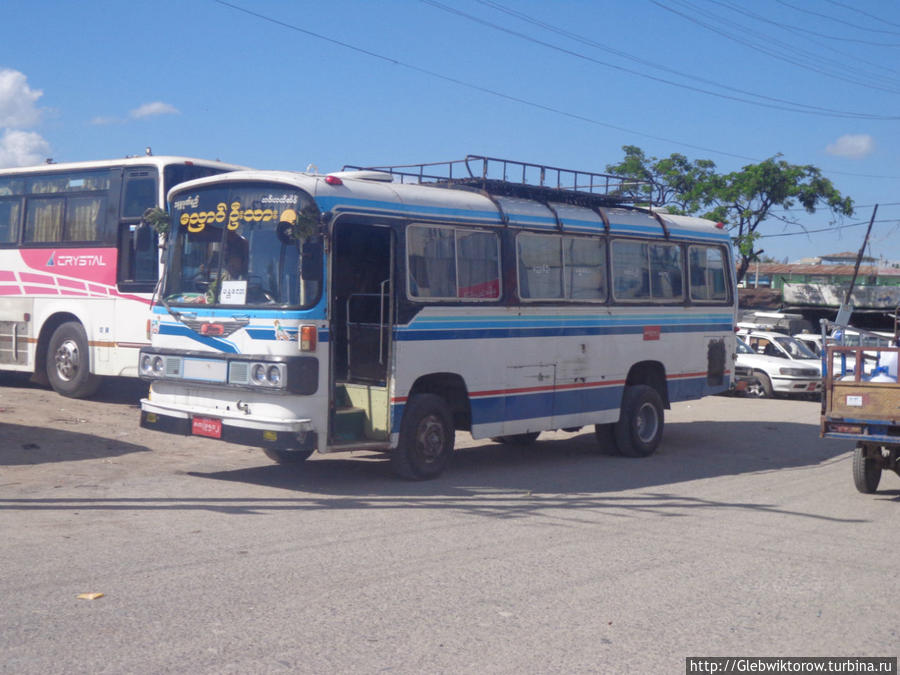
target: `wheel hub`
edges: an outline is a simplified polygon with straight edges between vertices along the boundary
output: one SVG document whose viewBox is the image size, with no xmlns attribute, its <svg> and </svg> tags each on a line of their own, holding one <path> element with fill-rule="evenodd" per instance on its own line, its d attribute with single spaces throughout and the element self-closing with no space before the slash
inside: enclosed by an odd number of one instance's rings
<svg viewBox="0 0 900 675">
<path fill-rule="evenodd" d="M 71 381 L 76 375 L 79 367 L 80 361 L 79 349 L 74 340 L 66 340 L 60 344 L 55 353 L 55 361 L 57 373 L 62 380 Z"/>
<path fill-rule="evenodd" d="M 429 415 L 423 419 L 419 425 L 417 437 L 417 449 L 422 459 L 427 462 L 432 462 L 439 458 L 444 448 L 445 442 L 443 427 L 439 419 L 433 415 Z"/>
<path fill-rule="evenodd" d="M 659 425 L 657 412 L 653 405 L 649 403 L 645 403 L 639 410 L 636 417 L 636 429 L 637 435 L 643 443 L 650 443 L 657 433 Z"/>
</svg>

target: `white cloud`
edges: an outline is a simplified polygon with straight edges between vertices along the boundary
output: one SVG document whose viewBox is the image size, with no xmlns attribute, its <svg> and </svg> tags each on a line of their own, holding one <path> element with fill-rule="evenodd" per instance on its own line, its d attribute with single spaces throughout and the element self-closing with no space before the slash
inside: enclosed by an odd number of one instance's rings
<svg viewBox="0 0 900 675">
<path fill-rule="evenodd" d="M 829 144 L 825 149 L 828 154 L 855 159 L 860 159 L 872 153 L 875 148 L 875 143 L 873 137 L 867 134 L 848 134 L 840 137 L 833 143 Z"/>
<path fill-rule="evenodd" d="M 16 130 L 5 130 L 0 138 L 0 168 L 8 168 L 38 164 L 43 162 L 50 154 L 50 144 L 41 136 L 35 132 Z"/>
<path fill-rule="evenodd" d="M 41 110 L 36 106 L 36 102 L 44 93 L 40 90 L 34 90 L 29 87 L 26 76 L 21 72 L 6 68 L 0 68 L 0 127 L 13 128 L 25 128 L 35 126 L 40 122 Z"/>
<path fill-rule="evenodd" d="M 94 125 L 102 126 L 116 124 L 123 122 L 120 118 L 99 116 L 92 119 L 90 123 Z"/>
<path fill-rule="evenodd" d="M 179 114 L 178 109 L 171 105 L 166 103 L 157 101 L 158 102 L 147 103 L 140 106 L 130 112 L 130 116 L 135 119 L 153 116 L 169 114 Z"/>
</svg>

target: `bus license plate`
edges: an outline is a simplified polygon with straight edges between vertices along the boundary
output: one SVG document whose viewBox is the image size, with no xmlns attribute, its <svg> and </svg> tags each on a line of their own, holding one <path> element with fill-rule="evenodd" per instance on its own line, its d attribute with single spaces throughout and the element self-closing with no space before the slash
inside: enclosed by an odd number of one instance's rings
<svg viewBox="0 0 900 675">
<path fill-rule="evenodd" d="M 214 438 L 221 438 L 222 426 L 222 422 L 220 419 L 192 417 L 192 434 Z"/>
<path fill-rule="evenodd" d="M 816 390 L 817 384 L 815 383 L 809 383 L 807 389 L 808 391 L 812 392 Z"/>
</svg>

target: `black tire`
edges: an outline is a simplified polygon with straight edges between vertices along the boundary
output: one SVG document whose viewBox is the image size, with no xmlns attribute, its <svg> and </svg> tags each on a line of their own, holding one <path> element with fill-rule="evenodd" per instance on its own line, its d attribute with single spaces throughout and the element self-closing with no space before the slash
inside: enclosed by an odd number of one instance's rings
<svg viewBox="0 0 900 675">
<path fill-rule="evenodd" d="M 854 451 L 852 471 L 854 483 L 858 491 L 865 494 L 871 494 L 875 493 L 879 484 L 882 472 L 882 466 L 878 459 L 867 457 L 865 446 L 859 444 Z"/>
<path fill-rule="evenodd" d="M 749 381 L 746 392 L 748 396 L 760 398 L 773 398 L 773 389 L 771 379 L 764 373 L 760 371 L 755 371 L 752 375 L 753 379 Z"/>
<path fill-rule="evenodd" d="M 309 458 L 314 451 L 312 450 L 263 448 L 265 455 L 279 464 L 287 465 L 298 464 L 303 462 Z"/>
<path fill-rule="evenodd" d="M 661 441 L 664 424 L 663 402 L 656 390 L 646 385 L 634 385 L 625 387 L 619 421 L 613 426 L 616 445 L 621 454 L 630 457 L 645 457 L 651 455 L 657 448 Z"/>
<path fill-rule="evenodd" d="M 524 446 L 533 445 L 539 437 L 540 432 L 529 432 L 524 433 L 492 437 L 491 440 L 495 442 L 507 445 L 517 445 Z"/>
<path fill-rule="evenodd" d="M 90 359 L 87 335 L 82 325 L 78 322 L 66 322 L 57 327 L 49 340 L 46 362 L 46 372 L 51 387 L 60 394 L 72 398 L 84 398 L 96 393 L 102 379 L 90 372 Z"/>
<path fill-rule="evenodd" d="M 432 394 L 419 394 L 413 396 L 408 402 L 402 418 L 398 447 L 391 452 L 391 462 L 393 470 L 399 475 L 410 480 L 423 480 L 435 478 L 441 474 L 450 460 L 454 447 L 454 429 L 451 411 L 443 398 Z"/>
<path fill-rule="evenodd" d="M 600 452 L 604 454 L 613 455 L 617 455 L 621 454 L 616 444 L 615 431 L 615 423 L 607 423 L 605 424 L 595 424 L 595 436 L 598 443 Z"/>
</svg>

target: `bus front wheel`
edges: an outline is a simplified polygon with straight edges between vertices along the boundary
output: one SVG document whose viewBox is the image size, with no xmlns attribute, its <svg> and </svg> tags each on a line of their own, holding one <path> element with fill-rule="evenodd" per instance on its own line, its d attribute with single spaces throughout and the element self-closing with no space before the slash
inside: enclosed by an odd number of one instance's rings
<svg viewBox="0 0 900 675">
<path fill-rule="evenodd" d="M 657 448 L 661 441 L 664 424 L 663 400 L 655 389 L 646 385 L 634 385 L 625 387 L 619 420 L 613 428 L 617 448 L 621 454 L 630 457 L 645 457 L 651 455 Z"/>
<path fill-rule="evenodd" d="M 61 395 L 74 398 L 85 398 L 96 392 L 101 382 L 100 377 L 90 372 L 90 360 L 87 336 L 83 326 L 77 321 L 62 323 L 53 333 L 48 346 L 46 370 L 51 387 Z"/>
<path fill-rule="evenodd" d="M 425 480 L 435 478 L 443 471 L 450 459 L 454 448 L 454 430 L 452 414 L 444 399 L 434 394 L 417 394 L 410 399 L 403 414 L 398 447 L 391 452 L 391 461 L 393 470 L 402 477 L 413 480 Z"/>
<path fill-rule="evenodd" d="M 298 464 L 308 459 L 312 454 L 314 450 L 298 449 L 289 449 L 263 448 L 265 455 L 278 464 L 287 465 Z"/>
</svg>

